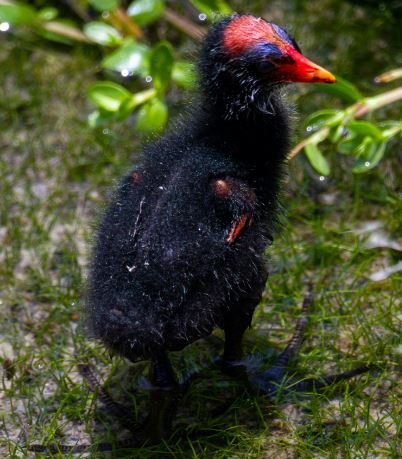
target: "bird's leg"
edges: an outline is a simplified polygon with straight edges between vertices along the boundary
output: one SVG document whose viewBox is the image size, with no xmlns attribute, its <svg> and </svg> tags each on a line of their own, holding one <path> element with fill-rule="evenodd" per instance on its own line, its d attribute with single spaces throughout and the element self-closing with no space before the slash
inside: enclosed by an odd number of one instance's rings
<svg viewBox="0 0 402 459">
<path fill-rule="evenodd" d="M 151 359 L 150 379 L 151 384 L 150 393 L 150 408 L 148 417 L 145 424 L 145 437 L 154 443 L 159 441 L 163 438 L 166 438 L 170 432 L 173 421 L 176 415 L 178 401 L 181 397 L 182 393 L 181 387 L 177 382 L 169 360 L 166 353 L 162 352 Z"/>
<path fill-rule="evenodd" d="M 258 391 L 261 391 L 269 395 L 274 395 L 281 387 L 281 383 L 286 377 L 290 361 L 294 359 L 298 354 L 303 341 L 304 335 L 306 329 L 309 310 L 313 300 L 313 295 L 311 285 L 308 291 L 304 298 L 301 313 L 301 315 L 297 321 L 294 334 L 286 347 L 275 360 L 272 366 L 266 371 L 261 373 L 257 373 L 255 368 L 248 366 L 249 380 L 252 387 Z"/>
<path fill-rule="evenodd" d="M 248 377 L 244 374 L 245 368 L 242 364 L 243 353 L 242 346 L 242 339 L 245 331 L 248 325 L 248 321 L 233 320 L 226 322 L 225 330 L 225 339 L 223 356 L 221 364 L 223 371 L 228 375 L 237 377 L 243 379 Z"/>
<path fill-rule="evenodd" d="M 165 353 L 162 352 L 152 357 L 151 361 L 150 376 L 150 384 L 148 387 L 150 391 L 149 413 L 144 424 L 140 425 L 134 422 L 129 411 L 123 406 L 114 401 L 99 382 L 91 366 L 87 365 L 79 365 L 79 371 L 88 383 L 91 389 L 97 392 L 100 400 L 107 408 L 109 412 L 117 417 L 121 423 L 132 432 L 133 436 L 126 444 L 130 447 L 139 447 L 147 442 L 156 443 L 168 435 L 176 413 L 177 402 L 181 396 L 181 387 L 176 381 L 169 359 Z M 102 448 L 109 448 L 106 444 Z"/>
<path fill-rule="evenodd" d="M 87 383 L 92 391 L 97 393 L 98 398 L 106 408 L 108 412 L 115 416 L 125 427 L 134 433 L 138 433 L 140 426 L 135 422 L 129 409 L 118 403 L 112 398 L 104 387 L 99 381 L 92 366 L 88 364 L 83 363 L 77 365 L 79 372 Z"/>
<path fill-rule="evenodd" d="M 244 369 L 243 360 L 242 342 L 243 336 L 246 330 L 251 324 L 252 316 L 256 307 L 261 301 L 268 274 L 264 266 L 262 266 L 259 278 L 254 281 L 254 291 L 248 296 L 233 306 L 224 317 L 224 326 L 225 338 L 224 351 L 222 361 L 222 368 L 224 372 L 235 376 L 244 377 L 243 371 Z"/>
<path fill-rule="evenodd" d="M 242 340 L 246 327 L 239 323 L 235 323 L 230 327 L 225 328 L 225 338 L 223 358 L 223 362 L 226 364 L 230 364 L 230 362 L 236 362 L 242 359 L 243 355 L 242 344 Z"/>
<path fill-rule="evenodd" d="M 285 350 L 276 358 L 272 366 L 267 371 L 259 372 L 251 360 L 251 364 L 244 360 L 244 366 L 246 369 L 248 382 L 253 389 L 273 397 L 277 394 L 291 391 L 300 392 L 304 392 L 325 387 L 337 382 L 349 379 L 353 377 L 369 371 L 372 367 L 364 366 L 358 367 L 352 370 L 337 374 L 328 375 L 318 379 L 312 378 L 306 378 L 302 380 L 298 380 L 294 375 L 289 374 L 289 364 L 298 354 L 303 341 L 304 334 L 307 324 L 307 318 L 309 309 L 313 299 L 311 287 L 305 297 L 303 303 L 301 315 L 297 321 L 295 331 Z"/>
<path fill-rule="evenodd" d="M 265 284 L 266 277 L 262 277 L 260 289 L 257 289 L 256 294 L 246 300 L 239 303 L 238 306 L 228 313 L 225 318 L 224 327 L 225 336 L 224 351 L 222 361 L 222 370 L 227 374 L 243 379 L 247 379 L 243 357 L 242 342 L 243 336 L 246 330 L 250 325 L 254 310 L 261 300 L 262 294 Z"/>
</svg>

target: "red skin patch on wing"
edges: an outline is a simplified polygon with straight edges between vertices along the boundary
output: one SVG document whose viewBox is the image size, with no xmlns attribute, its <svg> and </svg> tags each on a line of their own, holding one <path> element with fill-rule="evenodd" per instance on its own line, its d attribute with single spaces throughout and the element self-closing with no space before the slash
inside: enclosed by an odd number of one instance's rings
<svg viewBox="0 0 402 459">
<path fill-rule="evenodd" d="M 218 179 L 213 181 L 212 184 L 213 189 L 216 195 L 221 198 L 225 198 L 237 195 L 240 198 L 251 204 L 256 201 L 256 196 L 254 190 L 246 185 L 240 181 L 232 178 L 227 178 L 225 179 Z"/>
<path fill-rule="evenodd" d="M 138 171 L 134 171 L 131 175 L 131 179 L 133 183 L 138 184 L 142 183 L 143 179 L 143 173 L 142 173 Z"/>
<path fill-rule="evenodd" d="M 228 185 L 227 181 L 226 181 L 222 179 L 217 179 L 213 184 L 214 190 L 216 194 L 220 197 L 226 197 L 229 195 L 230 191 L 229 185 Z"/>
<path fill-rule="evenodd" d="M 228 177 L 224 179 L 216 179 L 212 181 L 212 187 L 216 196 L 223 199 L 232 199 L 240 205 L 244 205 L 246 209 L 256 203 L 257 198 L 254 190 L 245 183 L 240 180 Z M 235 241 L 245 228 L 247 224 L 250 226 L 253 220 L 252 212 L 244 210 L 240 217 L 236 218 L 233 222 L 231 227 L 228 232 L 225 241 L 226 243 L 231 244 Z"/>
<path fill-rule="evenodd" d="M 290 46 L 280 38 L 271 25 L 261 18 L 257 18 L 253 16 L 240 16 L 233 19 L 225 29 L 223 39 L 223 45 L 227 53 L 233 55 L 241 55 L 251 48 L 261 43 L 266 42 L 272 43 L 284 50 Z"/>
<path fill-rule="evenodd" d="M 252 220 L 252 215 L 249 213 L 243 213 L 239 219 L 234 222 L 230 230 L 226 239 L 226 242 L 230 244 L 234 242 L 241 233 L 246 225 L 247 223 L 251 224 Z"/>
</svg>

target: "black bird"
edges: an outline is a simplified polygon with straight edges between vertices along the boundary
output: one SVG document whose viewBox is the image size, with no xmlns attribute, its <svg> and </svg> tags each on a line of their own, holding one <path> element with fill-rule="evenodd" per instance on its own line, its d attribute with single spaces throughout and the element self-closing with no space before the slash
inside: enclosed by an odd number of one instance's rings
<svg viewBox="0 0 402 459">
<path fill-rule="evenodd" d="M 254 310 L 260 300 L 267 278 L 263 252 L 272 241 L 279 210 L 278 199 L 289 146 L 289 111 L 281 93 L 284 84 L 292 82 L 336 82 L 333 75 L 304 57 L 294 39 L 283 28 L 250 15 L 233 15 L 212 26 L 204 41 L 198 62 L 199 82 L 199 98 L 187 118 L 167 134 L 145 147 L 141 164 L 121 180 L 98 228 L 88 284 L 87 317 L 94 336 L 101 339 L 110 349 L 131 360 L 146 359 L 151 360 L 151 382 L 157 390 L 151 397 L 150 434 L 155 440 L 164 435 L 169 423 L 169 415 L 163 412 L 163 406 L 168 406 L 169 390 L 178 386 L 169 361 L 168 352 L 180 350 L 194 341 L 207 336 L 217 327 L 225 331 L 225 340 L 222 366 L 228 371 L 244 364 L 241 347 L 243 334 L 250 324 Z M 253 386 L 262 391 L 272 392 L 279 374 L 277 370 L 301 343 L 298 335 L 270 371 L 249 377 Z M 299 322 L 299 336 L 304 324 Z"/>
</svg>

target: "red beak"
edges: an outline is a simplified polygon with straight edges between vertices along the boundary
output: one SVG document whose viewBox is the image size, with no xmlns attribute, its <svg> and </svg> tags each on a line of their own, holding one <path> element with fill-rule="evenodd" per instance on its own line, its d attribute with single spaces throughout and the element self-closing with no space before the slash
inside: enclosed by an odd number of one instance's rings
<svg viewBox="0 0 402 459">
<path fill-rule="evenodd" d="M 309 60 L 295 49 L 293 48 L 288 48 L 287 55 L 294 61 L 291 63 L 285 63 L 280 65 L 277 71 L 278 77 L 281 81 L 288 82 L 319 83 L 336 83 L 336 77 L 328 71 Z"/>
</svg>

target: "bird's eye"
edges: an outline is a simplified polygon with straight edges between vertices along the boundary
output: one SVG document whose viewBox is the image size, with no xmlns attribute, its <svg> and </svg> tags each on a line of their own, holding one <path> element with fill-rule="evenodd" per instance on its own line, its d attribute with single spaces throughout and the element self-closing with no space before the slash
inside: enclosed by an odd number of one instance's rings
<svg viewBox="0 0 402 459">
<path fill-rule="evenodd" d="M 274 67 L 274 65 L 271 61 L 267 60 L 261 60 L 263 61 L 259 61 L 257 65 L 258 70 L 262 73 L 266 73 L 271 71 Z"/>
</svg>

